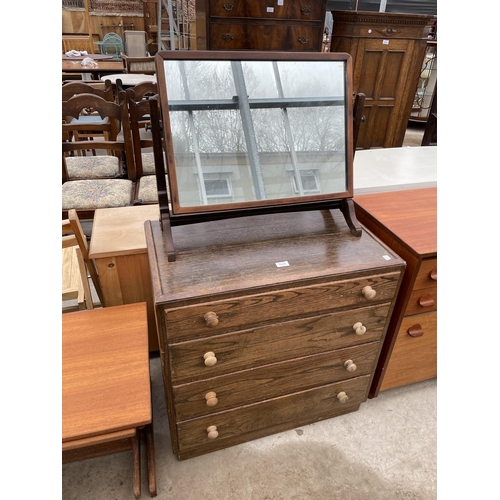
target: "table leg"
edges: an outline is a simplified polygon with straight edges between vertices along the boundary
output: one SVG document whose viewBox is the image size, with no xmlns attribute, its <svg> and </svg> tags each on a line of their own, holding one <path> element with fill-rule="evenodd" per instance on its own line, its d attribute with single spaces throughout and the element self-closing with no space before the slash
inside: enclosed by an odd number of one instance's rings
<svg viewBox="0 0 500 500">
<path fill-rule="evenodd" d="M 155 459 L 154 440 L 154 436 L 153 423 L 145 426 L 146 442 L 147 459 L 148 477 L 150 496 L 154 498 L 157 494 L 156 475 Z"/>
<path fill-rule="evenodd" d="M 135 499 L 139 499 L 141 496 L 141 474 L 140 451 L 140 430 L 138 429 L 135 435 L 132 439 L 133 463 L 133 483 L 134 495 Z"/>
</svg>

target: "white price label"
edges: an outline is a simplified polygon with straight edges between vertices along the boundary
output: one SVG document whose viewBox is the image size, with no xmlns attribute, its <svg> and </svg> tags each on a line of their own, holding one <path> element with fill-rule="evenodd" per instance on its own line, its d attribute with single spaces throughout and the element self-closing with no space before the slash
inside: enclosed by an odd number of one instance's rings
<svg viewBox="0 0 500 500">
<path fill-rule="evenodd" d="M 276 265 L 279 269 L 281 267 L 285 267 L 289 266 L 289 265 L 288 261 L 283 261 L 281 262 L 277 262 Z"/>
<path fill-rule="evenodd" d="M 274 7 L 267 7 L 267 12 L 271 13 L 274 12 Z"/>
</svg>

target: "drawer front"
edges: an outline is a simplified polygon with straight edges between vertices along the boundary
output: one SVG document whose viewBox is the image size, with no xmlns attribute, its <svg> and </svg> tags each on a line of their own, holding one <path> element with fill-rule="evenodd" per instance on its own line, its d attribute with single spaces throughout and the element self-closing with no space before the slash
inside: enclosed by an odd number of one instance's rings
<svg viewBox="0 0 500 500">
<path fill-rule="evenodd" d="M 410 25 L 406 26 L 399 24 L 369 22 L 345 22 L 341 18 L 342 14 L 336 20 L 333 26 L 332 41 L 343 36 L 351 38 L 359 38 L 396 39 L 414 39 L 419 40 L 426 39 L 430 32 L 431 26 L 414 26 Z"/>
<path fill-rule="evenodd" d="M 236 50 L 240 49 L 255 50 L 280 50 L 303 51 L 319 51 L 320 43 L 322 35 L 322 31 L 321 27 L 284 24 L 263 25 L 212 23 L 210 26 L 210 49 L 215 50 Z"/>
<path fill-rule="evenodd" d="M 343 349 L 275 364 L 188 384 L 173 387 L 174 402 L 177 421 L 182 421 L 277 397 L 282 395 L 310 389 L 319 386 L 371 374 L 379 349 L 379 343 L 375 342 L 351 348 Z"/>
<path fill-rule="evenodd" d="M 232 299 L 166 310 L 167 337 L 169 343 L 216 335 L 313 315 L 330 313 L 336 309 L 351 307 L 362 307 L 392 301 L 398 284 L 400 272 L 378 275 L 350 280 L 332 282 L 306 287 L 285 289 L 263 294 L 249 295 Z M 362 290 L 368 285 L 376 292 L 376 296 L 370 299 L 363 295 Z M 206 319 L 207 313 L 215 313 L 216 319 Z"/>
<path fill-rule="evenodd" d="M 434 284 L 433 286 L 426 288 L 415 290 L 411 293 L 409 301 L 406 308 L 405 315 L 419 314 L 420 313 L 433 311 L 437 310 L 437 288 Z"/>
<path fill-rule="evenodd" d="M 235 444 L 303 425 L 357 410 L 366 397 L 369 376 L 364 376 L 266 401 L 236 409 L 183 422 L 177 424 L 179 448 L 175 453 L 181 453 L 196 449 L 197 454 L 205 453 Z M 345 402 L 340 402 L 337 396 L 340 392 L 345 392 L 349 399 Z M 215 425 L 217 436 L 213 433 L 210 439 L 206 430 Z"/>
<path fill-rule="evenodd" d="M 409 317 L 405 317 L 402 322 L 381 387 L 384 390 L 432 378 L 437 376 L 437 311 Z"/>
<path fill-rule="evenodd" d="M 198 379 L 214 377 L 264 365 L 311 355 L 380 340 L 386 324 L 389 305 L 384 305 L 307 318 L 255 329 L 170 345 L 168 351 L 172 384 L 184 383 Z M 359 321 L 367 330 L 361 335 L 356 334 L 353 327 Z M 213 356 L 206 355 L 213 352 Z"/>
<path fill-rule="evenodd" d="M 313 20 L 324 21 L 323 5 L 325 3 L 311 0 L 307 1 L 287 1 L 281 6 L 277 5 L 273 2 L 258 1 L 224 0 L 209 0 L 209 17 L 216 17 L 252 18 L 267 19 L 276 19 L 309 21 Z"/>
<path fill-rule="evenodd" d="M 437 288 L 437 259 L 435 258 L 424 260 L 421 264 L 414 283 L 413 290 L 433 287 Z"/>
</svg>

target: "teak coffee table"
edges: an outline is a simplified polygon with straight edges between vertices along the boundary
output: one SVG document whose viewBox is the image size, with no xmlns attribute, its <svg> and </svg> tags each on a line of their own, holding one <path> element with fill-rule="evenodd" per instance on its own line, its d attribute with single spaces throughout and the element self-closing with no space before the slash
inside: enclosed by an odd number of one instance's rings
<svg viewBox="0 0 500 500">
<path fill-rule="evenodd" d="M 127 305 L 67 313 L 62 315 L 62 455 L 63 463 L 132 450 L 134 467 L 133 485 L 135 498 L 139 498 L 141 494 L 140 435 L 145 432 L 148 464 L 149 488 L 151 496 L 156 496 L 156 484 L 149 363 L 148 337 L 146 303 L 136 303 Z"/>
</svg>

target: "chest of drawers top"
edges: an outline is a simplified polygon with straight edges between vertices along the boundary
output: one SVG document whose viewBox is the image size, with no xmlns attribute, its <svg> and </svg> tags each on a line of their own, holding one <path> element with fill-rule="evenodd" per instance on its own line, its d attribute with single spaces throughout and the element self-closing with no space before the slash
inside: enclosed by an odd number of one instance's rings
<svg viewBox="0 0 500 500">
<path fill-rule="evenodd" d="M 360 238 L 352 235 L 340 210 L 325 211 L 310 211 L 262 215 L 173 227 L 172 232 L 177 257 L 175 262 L 168 262 L 160 224 L 156 221 L 146 221 L 146 237 L 153 281 L 155 304 L 178 307 L 206 300 L 215 300 L 294 287 L 304 287 L 339 280 L 385 273 L 392 270 L 399 272 L 404 268 L 404 261 L 365 230 Z"/>
<path fill-rule="evenodd" d="M 378 224 L 400 244 L 419 257 L 432 257 L 437 255 L 437 188 L 430 188 L 396 191 L 388 193 L 379 193 L 355 196 L 355 201 L 358 218 Z"/>
</svg>

